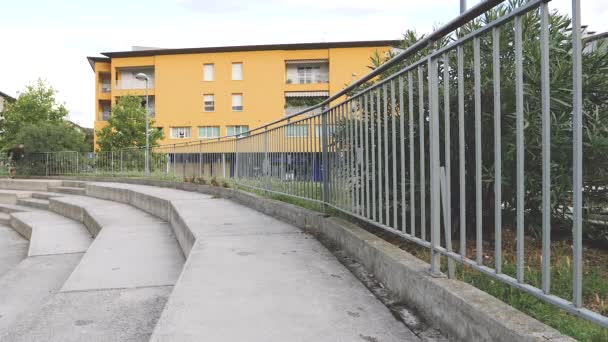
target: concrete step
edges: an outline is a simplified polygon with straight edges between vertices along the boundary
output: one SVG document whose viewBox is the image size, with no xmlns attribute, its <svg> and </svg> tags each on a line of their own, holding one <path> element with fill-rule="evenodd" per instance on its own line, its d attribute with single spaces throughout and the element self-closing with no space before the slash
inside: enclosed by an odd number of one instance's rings
<svg viewBox="0 0 608 342">
<path fill-rule="evenodd" d="M 0 190 L 0 203 L 11 204 L 16 204 L 17 200 L 18 199 L 23 198 L 27 198 L 31 197 L 31 192 L 29 191 L 15 190 Z"/>
<path fill-rule="evenodd" d="M 0 277 L 22 261 L 23 259 L 27 257 L 28 241 L 7 225 L 3 224 L 0 224 Z M 1 215 L 9 216 L 3 213 Z"/>
<path fill-rule="evenodd" d="M 51 192 L 55 192 L 67 194 L 80 195 L 85 195 L 85 189 L 80 187 L 79 187 L 57 186 L 59 187 L 49 187 L 49 191 Z"/>
<path fill-rule="evenodd" d="M 38 199 L 43 199 L 47 200 L 51 198 L 57 197 L 61 197 L 67 195 L 63 193 L 45 192 L 33 192 L 30 197 Z"/>
<path fill-rule="evenodd" d="M 61 289 L 46 304 L 37 310 L 37 314 L 26 316 L 4 334 L 0 333 L 0 341 L 43 341 L 52 336 L 52 341 L 147 341 L 151 335 L 183 266 L 184 257 L 169 224 L 129 205 L 86 197 L 66 196 L 51 199 L 51 209 L 89 223 L 93 222 L 100 227 L 99 233 Z"/>
<path fill-rule="evenodd" d="M 174 285 L 181 271 L 184 261 L 184 257 L 170 225 L 166 222 L 127 204 L 87 197 L 66 197 L 51 199 L 51 210 L 74 218 L 80 216 L 86 224 L 96 226 L 89 229 L 100 231 L 61 291 L 81 291 L 107 289 L 145 287 Z M 79 207 L 84 213 L 80 215 L 76 212 Z"/>
<path fill-rule="evenodd" d="M 30 240 L 28 256 L 73 253 L 80 253 L 86 251 L 92 241 L 91 235 L 83 224 L 48 211 L 34 211 L 30 212 L 15 212 L 11 214 L 10 226 L 26 238 Z"/>
<path fill-rule="evenodd" d="M 78 181 L 64 180 L 62 184 L 65 187 L 72 187 L 85 188 L 87 183 L 82 181 Z"/>
<path fill-rule="evenodd" d="M 25 179 L 14 179 L 4 178 L 0 180 L 0 189 L 24 190 L 27 191 L 48 191 L 49 187 L 55 187 L 63 185 L 61 180 L 57 180 Z"/>
<path fill-rule="evenodd" d="M 0 212 L 0 224 L 5 225 L 9 225 L 10 223 L 10 215 L 6 213 L 2 212 Z"/>
<path fill-rule="evenodd" d="M 24 212 L 36 210 L 34 208 L 17 205 L 7 204 L 0 204 L 0 212 L 9 214 L 15 212 Z"/>
<path fill-rule="evenodd" d="M 59 290 L 83 254 L 78 254 L 66 254 L 29 257 L 23 260 L 0 278 L 0 287 L 1 291 L 0 298 L 0 341 L 12 341 L 6 335 L 15 329 L 30 316 L 36 315 L 42 306 L 50 300 Z M 48 336 L 41 340 L 48 340 Z"/>
<path fill-rule="evenodd" d="M 28 199 L 24 198 L 25 199 L 18 199 L 16 204 L 20 205 L 35 208 L 37 209 L 48 210 L 49 206 L 49 201 L 45 199 L 27 198 Z"/>
</svg>

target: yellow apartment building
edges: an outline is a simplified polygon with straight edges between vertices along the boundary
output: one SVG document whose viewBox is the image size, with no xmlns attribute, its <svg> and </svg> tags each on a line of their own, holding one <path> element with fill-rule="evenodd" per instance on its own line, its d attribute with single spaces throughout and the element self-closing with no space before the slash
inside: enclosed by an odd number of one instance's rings
<svg viewBox="0 0 608 342">
<path fill-rule="evenodd" d="M 101 53 L 105 57 L 87 57 L 95 73 L 95 132 L 105 126 L 111 114 L 112 105 L 122 96 L 129 94 L 141 97 L 144 106 L 145 82 L 134 78 L 137 73 L 145 73 L 148 77 L 149 109 L 155 120 L 155 126 L 165 131 L 165 138 L 160 144 L 169 144 L 216 138 L 225 135 L 239 134 L 300 110 L 329 97 L 369 71 L 370 58 L 375 52 L 384 53 L 400 42 L 395 40 L 365 41 L 193 48 L 181 49 L 135 49 L 131 51 Z"/>
</svg>

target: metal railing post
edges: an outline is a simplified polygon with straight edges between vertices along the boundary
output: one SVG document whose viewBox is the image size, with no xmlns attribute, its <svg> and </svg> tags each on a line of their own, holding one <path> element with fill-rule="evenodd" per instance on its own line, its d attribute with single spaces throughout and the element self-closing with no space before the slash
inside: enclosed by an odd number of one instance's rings
<svg viewBox="0 0 608 342">
<path fill-rule="evenodd" d="M 267 193 L 270 188 L 270 179 L 268 169 L 268 164 L 269 166 L 268 159 L 268 127 L 265 127 L 264 134 L 264 153 L 263 170 L 263 174 L 265 179 L 264 186 Z"/>
<path fill-rule="evenodd" d="M 431 267 L 430 271 L 432 275 L 441 275 L 440 264 L 440 254 L 436 249 L 440 247 L 441 235 L 440 227 L 441 221 L 440 213 L 441 207 L 441 202 L 439 184 L 440 179 L 439 175 L 440 171 L 439 138 L 439 128 L 438 87 L 438 81 L 437 60 L 433 57 L 429 57 L 428 62 L 428 70 L 429 114 L 430 120 L 429 124 L 430 154 L 430 173 L 431 179 L 430 184 L 431 226 Z"/>
<path fill-rule="evenodd" d="M 223 152 L 222 155 L 222 168 L 223 178 L 226 178 L 226 163 L 225 152 Z"/>
<path fill-rule="evenodd" d="M 49 175 L 49 153 L 45 153 L 46 157 L 46 161 L 45 166 L 46 171 L 45 171 L 47 178 Z"/>
<path fill-rule="evenodd" d="M 321 117 L 322 145 L 321 157 L 322 161 L 322 195 L 323 209 L 326 213 L 327 209 L 327 203 L 328 205 L 330 200 L 329 195 L 329 177 L 330 173 L 328 165 L 328 135 L 327 112 L 327 107 L 323 107 Z"/>
</svg>

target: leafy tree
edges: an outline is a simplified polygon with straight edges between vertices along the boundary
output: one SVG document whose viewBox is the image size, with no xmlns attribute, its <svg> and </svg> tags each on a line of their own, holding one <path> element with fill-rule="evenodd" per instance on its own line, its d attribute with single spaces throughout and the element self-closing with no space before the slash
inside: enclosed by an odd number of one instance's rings
<svg viewBox="0 0 608 342">
<path fill-rule="evenodd" d="M 97 131 L 99 149 L 102 151 L 107 151 L 131 147 L 138 147 L 145 146 L 145 138 L 146 114 L 145 109 L 141 104 L 141 98 L 129 95 L 120 98 L 118 102 L 112 109 L 112 115 L 108 121 L 108 125 Z M 150 127 L 149 139 L 150 147 L 154 145 L 165 136 L 162 131 L 153 128 L 154 120 L 150 119 L 149 125 Z"/>
<path fill-rule="evenodd" d="M 3 133 L 1 140 L 5 148 L 14 143 L 16 136 L 22 127 L 28 124 L 35 124 L 45 122 L 50 122 L 59 123 L 67 116 L 68 111 L 64 105 L 57 103 L 55 96 L 57 91 L 47 84 L 40 78 L 35 84 L 27 86 L 25 91 L 19 94 L 15 102 L 9 104 L 4 114 L 4 119 L 1 124 L 1 129 Z"/>
<path fill-rule="evenodd" d="M 35 124 L 29 123 L 22 127 L 15 137 L 15 143 L 22 143 L 25 145 L 26 153 L 47 152 L 70 151 L 86 152 L 90 150 L 85 141 L 85 135 L 70 125 L 65 122 L 45 122 Z"/>
<path fill-rule="evenodd" d="M 549 15 L 551 140 L 551 211 L 553 228 L 566 233 L 570 227 L 572 176 L 572 55 L 571 18 L 554 11 Z M 583 50 L 583 135 L 584 143 L 583 162 L 584 200 L 589 218 L 606 207 L 605 184 L 608 179 L 608 63 L 608 55 L 605 42 L 597 42 L 598 48 Z M 525 227 L 531 232 L 539 233 L 542 219 L 541 117 L 540 50 L 539 44 L 540 16 L 538 11 L 532 11 L 522 17 L 524 58 L 523 62 L 525 143 Z M 453 215 L 459 214 L 458 171 L 458 102 L 456 89 L 459 81 L 464 81 L 466 188 L 466 208 L 468 231 L 474 231 L 475 221 L 475 166 L 473 59 L 472 43 L 464 43 L 464 80 L 458 80 L 455 68 L 456 58 L 455 53 L 448 54 L 450 61 L 449 79 L 443 80 L 443 61 L 438 62 L 440 114 L 443 115 L 443 81 L 450 83 L 451 166 L 452 201 Z M 515 84 L 514 25 L 510 21 L 500 29 L 502 177 L 503 223 L 512 223 L 517 205 L 516 196 Z M 494 155 L 492 48 L 491 32 L 480 37 L 481 53 L 481 80 L 483 208 L 483 223 L 489 234 L 493 233 Z M 453 34 L 435 43 L 435 48 L 441 48 L 461 36 L 474 31 L 524 4 L 525 0 L 512 0 L 496 7 L 479 18 L 469 23 Z M 383 79 L 424 58 L 431 52 L 429 46 L 394 66 L 378 78 Z M 413 143 L 418 148 L 419 137 L 418 106 L 418 73 L 416 69 L 412 74 L 414 89 L 415 137 Z M 588 223 L 584 228 L 586 237 L 608 242 L 608 230 Z M 428 66 L 423 64 L 422 72 L 424 99 L 425 131 L 428 136 Z M 409 30 L 399 48 L 407 49 L 423 37 Z M 371 56 L 372 69 L 379 66 L 392 56 Z M 440 120 L 441 148 L 441 165 L 445 163 L 443 134 L 444 124 L 442 116 Z M 427 135 L 425 142 L 427 173 L 427 188 L 423 190 L 428 193 L 429 140 Z M 400 154 L 393 152 L 389 143 L 388 159 L 399 162 Z M 371 109 L 372 119 L 384 115 Z M 378 81 L 373 81 L 361 87 L 359 91 Z M 458 217 L 453 217 L 451 222 L 458 223 Z M 407 111 L 408 104 L 404 103 L 401 107 Z M 396 123 L 399 131 L 400 114 Z M 407 132 L 403 138 L 409 140 Z M 405 173 L 409 179 L 407 167 Z"/>
</svg>

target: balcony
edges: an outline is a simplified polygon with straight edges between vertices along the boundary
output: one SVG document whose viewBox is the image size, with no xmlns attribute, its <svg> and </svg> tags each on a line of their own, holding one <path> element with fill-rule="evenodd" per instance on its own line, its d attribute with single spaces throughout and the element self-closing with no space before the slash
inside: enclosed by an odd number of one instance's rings
<svg viewBox="0 0 608 342">
<path fill-rule="evenodd" d="M 117 80 L 116 83 L 116 89 L 122 90 L 126 90 L 145 89 L 146 87 L 145 81 L 141 81 L 136 79 L 123 79 L 121 80 Z M 153 90 L 154 86 L 154 81 L 152 78 L 148 83 L 148 88 Z"/>
<path fill-rule="evenodd" d="M 104 111 L 100 111 L 99 116 L 102 119 L 100 120 L 107 121 L 111 116 L 111 111 L 109 110 L 102 110 Z"/>
<path fill-rule="evenodd" d="M 305 110 L 311 106 L 289 106 L 285 108 L 285 115 L 287 116 L 292 115 Z M 321 113 L 321 108 L 317 108 L 315 109 L 305 113 L 307 115 L 313 116 Z"/>
<path fill-rule="evenodd" d="M 130 67 L 128 68 L 121 68 L 116 70 L 117 75 L 117 79 L 115 85 L 116 89 L 121 90 L 142 90 L 146 88 L 146 81 L 136 79 L 136 74 L 143 73 L 148 76 L 148 88 L 152 90 L 155 86 L 155 69 L 152 67 Z"/>
<path fill-rule="evenodd" d="M 111 83 L 109 82 L 107 83 L 102 83 L 100 86 L 100 91 L 103 93 L 110 93 L 111 91 Z"/>
<path fill-rule="evenodd" d="M 286 84 L 324 84 L 329 83 L 329 62 L 326 60 L 295 60 L 291 61 L 286 61 Z"/>
</svg>

